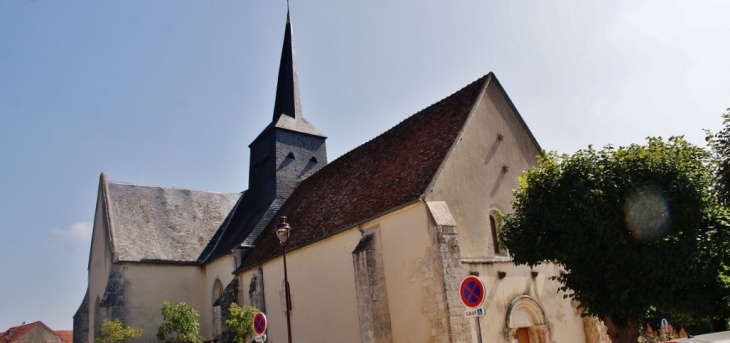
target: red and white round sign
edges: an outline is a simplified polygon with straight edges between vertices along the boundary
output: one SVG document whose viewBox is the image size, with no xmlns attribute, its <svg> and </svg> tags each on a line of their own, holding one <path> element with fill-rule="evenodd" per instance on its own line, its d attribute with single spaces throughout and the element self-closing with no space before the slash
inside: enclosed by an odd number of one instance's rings
<svg viewBox="0 0 730 343">
<path fill-rule="evenodd" d="M 253 321 L 253 325 L 254 333 L 257 335 L 263 335 L 265 332 L 267 328 L 267 321 L 266 316 L 261 312 L 259 312 L 254 315 Z"/>
<path fill-rule="evenodd" d="M 468 276 L 462 280 L 459 289 L 460 297 L 463 303 L 468 307 L 474 308 L 480 306 L 484 300 L 485 294 L 485 286 L 479 278 L 475 276 Z"/>
</svg>

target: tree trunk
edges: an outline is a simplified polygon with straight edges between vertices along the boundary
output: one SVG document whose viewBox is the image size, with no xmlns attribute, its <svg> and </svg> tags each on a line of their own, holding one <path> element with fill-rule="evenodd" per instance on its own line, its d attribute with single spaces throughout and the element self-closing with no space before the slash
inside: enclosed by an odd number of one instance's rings
<svg viewBox="0 0 730 343">
<path fill-rule="evenodd" d="M 709 324 L 712 332 L 715 332 L 727 330 L 726 320 L 721 318 L 710 318 L 709 320 Z"/>
<path fill-rule="evenodd" d="M 610 338 L 612 343 L 635 343 L 639 335 L 639 325 L 637 319 L 627 318 L 623 318 L 619 316 L 609 314 L 603 317 L 607 329 L 607 333 Z"/>
</svg>

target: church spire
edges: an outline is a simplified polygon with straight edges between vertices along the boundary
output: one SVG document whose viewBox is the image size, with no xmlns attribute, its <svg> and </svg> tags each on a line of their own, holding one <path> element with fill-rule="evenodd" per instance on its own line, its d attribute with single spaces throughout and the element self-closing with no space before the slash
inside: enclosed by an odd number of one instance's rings
<svg viewBox="0 0 730 343">
<path fill-rule="evenodd" d="M 292 34 L 290 13 L 287 8 L 287 20 L 279 70 L 275 103 L 273 117 L 273 122 L 276 123 L 283 114 L 295 119 L 299 119 L 302 117 L 299 93 L 298 77 L 297 72 Z"/>
</svg>

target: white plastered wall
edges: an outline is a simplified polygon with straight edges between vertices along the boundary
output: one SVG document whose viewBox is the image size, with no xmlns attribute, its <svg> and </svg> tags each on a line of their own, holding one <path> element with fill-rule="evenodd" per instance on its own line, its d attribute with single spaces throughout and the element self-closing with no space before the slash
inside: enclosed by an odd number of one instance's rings
<svg viewBox="0 0 730 343">
<path fill-rule="evenodd" d="M 353 228 L 308 246 L 287 253 L 288 277 L 291 291 L 292 303 L 291 323 L 294 340 L 304 342 L 358 342 L 358 319 L 352 259 L 351 253 L 359 241 L 360 235 L 359 231 Z M 286 320 L 282 295 L 282 287 L 284 278 L 283 259 L 279 257 L 262 264 L 264 283 L 264 295 L 266 303 L 266 314 L 269 324 L 267 332 L 271 342 L 287 342 Z M 256 266 L 243 272 L 239 281 L 243 284 L 242 289 L 246 292 Z M 247 293 L 240 295 L 246 305 L 251 304 Z"/>
<path fill-rule="evenodd" d="M 568 299 L 563 299 L 564 292 L 558 292 L 559 283 L 548 278 L 559 273 L 559 267 L 552 263 L 539 265 L 531 269 L 527 266 L 516 266 L 511 263 L 496 263 L 492 264 L 476 263 L 468 263 L 463 265 L 467 272 L 477 272 L 487 291 L 483 305 L 486 315 L 480 320 L 483 342 L 499 342 L 512 343 L 505 334 L 508 309 L 512 301 L 518 296 L 527 295 L 533 298 L 542 306 L 550 331 L 550 338 L 552 342 L 579 343 L 585 342 L 583 331 L 583 322 L 579 314 Z M 497 276 L 500 271 L 505 273 L 505 277 L 501 279 Z M 476 342 L 476 332 L 473 328 L 473 341 Z M 471 326 L 475 327 L 475 320 L 470 318 Z M 531 276 L 533 271 L 537 273 L 535 277 Z"/>
<path fill-rule="evenodd" d="M 462 264 L 465 274 L 477 271 L 486 286 L 490 303 L 485 306 L 487 313 L 481 325 L 484 341 L 499 342 L 509 342 L 504 334 L 506 314 L 509 303 L 518 295 L 530 294 L 543 306 L 551 332 L 551 339 L 556 342 L 584 342 L 583 325 L 580 316 L 573 308 L 569 300 L 563 299 L 562 294 L 557 292 L 558 283 L 547 279 L 557 273 L 557 266 L 550 264 L 536 267 L 539 276 L 533 280 L 529 268 L 505 262 L 507 256 L 495 256 L 489 220 L 490 212 L 510 213 L 513 190 L 517 188 L 519 175 L 536 163 L 536 156 L 540 153 L 532 138 L 496 82 L 491 80 L 470 118 L 461 137 L 436 180 L 431 193 L 427 195 L 427 201 L 446 201 L 457 224 L 462 261 L 467 260 L 474 262 Z M 497 271 L 506 271 L 506 277 L 500 281 L 497 277 Z M 475 321 L 471 319 L 473 341 L 476 341 Z"/>
<path fill-rule="evenodd" d="M 201 299 L 200 294 L 203 294 L 204 274 L 202 267 L 191 265 L 172 265 L 133 263 L 124 263 L 123 268 L 127 283 L 125 287 L 125 306 L 127 310 L 127 325 L 139 327 L 143 330 L 143 336 L 137 340 L 141 342 L 156 342 L 155 335 L 163 320 L 160 311 L 163 301 L 167 301 L 174 305 L 181 302 L 185 302 L 202 314 L 205 305 Z"/>
<path fill-rule="evenodd" d="M 359 342 L 359 322 L 352 252 L 362 236 L 357 226 L 300 249 L 287 253 L 288 273 L 291 289 L 293 306 L 292 317 L 292 329 L 295 340 L 307 342 Z M 427 252 L 434 244 L 429 236 L 430 221 L 425 203 L 419 202 L 358 226 L 364 230 L 378 225 L 381 242 L 391 321 L 393 342 L 428 342 L 431 335 L 430 321 L 422 310 L 429 297 L 423 285 L 423 273 L 422 268 Z M 283 276 L 283 262 L 281 257 L 262 263 L 265 286 L 266 314 L 269 321 L 268 335 L 273 342 L 286 341 L 286 320 L 281 296 Z M 247 290 L 256 266 L 240 273 L 242 289 Z M 245 305 L 250 305 L 248 294 L 240 294 Z"/>
<path fill-rule="evenodd" d="M 216 279 L 221 281 L 223 289 L 233 280 L 234 261 L 232 254 L 227 254 L 219 258 L 208 263 L 204 266 L 205 274 L 205 283 L 201 301 L 204 305 L 200 313 L 200 320 L 201 336 L 207 340 L 212 339 L 214 334 L 213 325 L 213 289 Z"/>
<path fill-rule="evenodd" d="M 540 152 L 494 80 L 490 82 L 466 125 L 462 136 L 435 182 L 432 193 L 427 195 L 427 201 L 446 201 L 458 225 L 462 258 L 485 258 L 494 256 L 494 250 L 488 249 L 493 244 L 490 231 L 489 216 L 490 211 L 510 212 L 513 190 L 517 188 L 519 175 L 536 163 L 536 157 Z"/>
<path fill-rule="evenodd" d="M 89 308 L 89 342 L 93 342 L 95 338 L 94 333 L 96 325 L 95 321 L 96 305 L 96 299 L 102 299 L 106 288 L 112 261 L 112 255 L 106 219 L 104 215 L 103 204 L 103 193 L 99 192 L 97 200 L 90 255 L 88 270 L 89 294 L 89 300 L 88 304 Z"/>
<path fill-rule="evenodd" d="M 373 220 L 369 225 L 379 225 L 381 237 L 384 265 L 390 310 L 392 336 L 394 342 L 428 342 L 432 335 L 430 322 L 427 316 L 423 311 L 424 305 L 431 300 L 424 285 L 424 277 L 423 266 L 429 259 L 428 252 L 435 244 L 428 231 L 431 226 L 427 207 L 424 202 L 420 202 Z"/>
</svg>

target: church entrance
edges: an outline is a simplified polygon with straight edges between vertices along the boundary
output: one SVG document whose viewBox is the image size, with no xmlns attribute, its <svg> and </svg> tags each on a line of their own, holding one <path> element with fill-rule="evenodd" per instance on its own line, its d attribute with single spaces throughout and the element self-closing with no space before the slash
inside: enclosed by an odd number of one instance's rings
<svg viewBox="0 0 730 343">
<path fill-rule="evenodd" d="M 514 298 L 507 312 L 507 337 L 508 342 L 517 343 L 550 343 L 550 330 L 545 317 L 543 309 L 535 299 L 526 295 L 522 295 Z"/>
<path fill-rule="evenodd" d="M 529 337 L 528 330 L 527 328 L 519 328 L 515 333 L 514 339 L 516 339 L 516 342 L 514 341 L 512 342 L 518 343 L 530 343 Z"/>
</svg>

